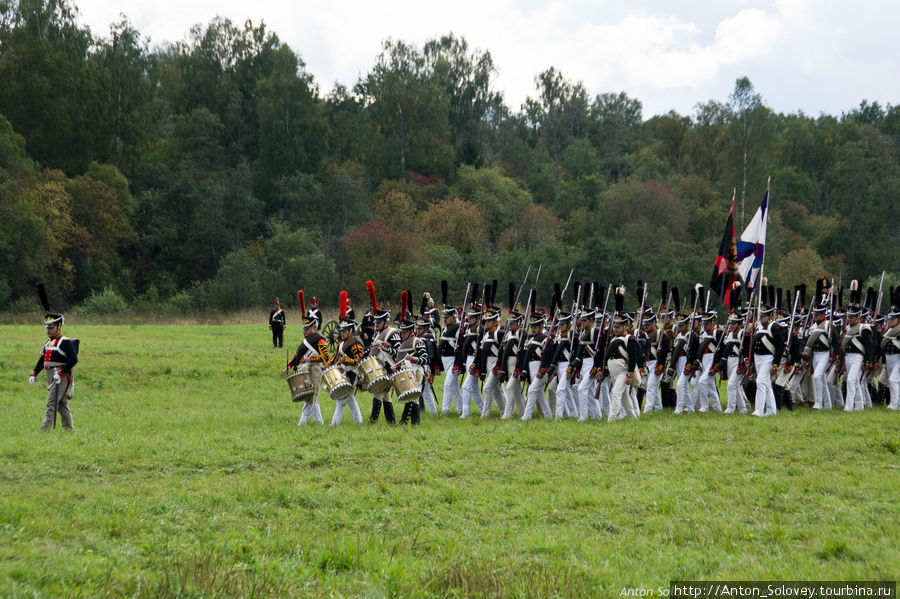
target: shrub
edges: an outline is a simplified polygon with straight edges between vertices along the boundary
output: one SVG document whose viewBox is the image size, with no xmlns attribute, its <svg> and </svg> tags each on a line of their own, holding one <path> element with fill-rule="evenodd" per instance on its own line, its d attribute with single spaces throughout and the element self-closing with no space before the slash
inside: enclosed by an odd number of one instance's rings
<svg viewBox="0 0 900 599">
<path fill-rule="evenodd" d="M 85 315 L 101 315 L 122 313 L 127 310 L 128 306 L 125 300 L 112 287 L 108 286 L 99 292 L 95 291 L 79 306 L 73 312 Z"/>
</svg>

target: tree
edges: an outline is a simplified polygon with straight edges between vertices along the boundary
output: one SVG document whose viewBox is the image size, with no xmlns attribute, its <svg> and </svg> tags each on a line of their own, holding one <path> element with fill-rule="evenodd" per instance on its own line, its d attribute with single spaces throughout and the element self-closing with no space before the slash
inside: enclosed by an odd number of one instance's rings
<svg viewBox="0 0 900 599">
<path fill-rule="evenodd" d="M 628 97 L 623 91 L 619 93 L 604 93 L 596 96 L 590 107 L 590 136 L 592 144 L 602 153 L 604 164 L 604 178 L 608 181 L 616 181 L 630 174 L 630 166 L 626 157 L 634 148 L 641 130 L 642 116 L 642 105 L 640 101 Z"/>
<path fill-rule="evenodd" d="M 25 139 L 29 155 L 47 167 L 60 168 L 69 173 L 81 172 L 91 159 L 84 149 L 94 147 L 91 139 L 96 123 L 86 118 L 94 112 L 89 105 L 96 99 L 89 91 L 92 79 L 86 67 L 86 59 L 92 40 L 89 30 L 78 27 L 75 21 L 75 6 L 67 0 L 21 0 L 13 3 L 7 25 L 1 29 L 0 52 L 0 110 Z"/>
<path fill-rule="evenodd" d="M 257 161 L 256 188 L 262 197 L 273 198 L 274 184 L 280 176 L 301 173 L 314 173 L 318 171 L 320 162 L 325 154 L 328 126 L 321 113 L 320 103 L 316 96 L 317 91 L 311 76 L 303 70 L 304 65 L 287 45 L 281 45 L 274 53 L 271 73 L 260 80 L 257 86 L 257 108 L 259 123 L 259 157 Z"/>
<path fill-rule="evenodd" d="M 587 134 L 588 104 L 587 94 L 581 82 L 572 85 L 555 67 L 551 67 L 535 77 L 535 85 L 538 91 L 537 98 L 527 98 L 523 108 L 528 125 L 537 136 L 542 147 L 552 159 L 557 171 L 554 177 L 554 187 L 559 183 L 558 170 L 564 151 L 573 141 Z"/>
<path fill-rule="evenodd" d="M 457 182 L 453 189 L 452 195 L 467 199 L 483 211 L 488 229 L 489 238 L 492 243 L 496 243 L 501 233 L 507 229 L 514 226 L 525 209 L 532 204 L 531 196 L 512 180 L 504 176 L 498 168 L 475 169 L 469 166 L 462 166 L 459 171 Z"/>
<path fill-rule="evenodd" d="M 450 140 L 449 121 L 449 99 L 434 79 L 430 76 L 423 56 L 413 47 L 403 42 L 388 41 L 384 42 L 376 63 L 368 75 L 357 83 L 355 91 L 366 105 L 373 126 L 381 135 L 381 149 L 370 157 L 381 176 L 387 178 L 405 178 L 409 171 L 429 175 L 436 174 L 447 177 L 453 168 L 454 151 Z"/>
<path fill-rule="evenodd" d="M 463 254 L 484 251 L 487 239 L 487 232 L 482 209 L 470 202 L 455 197 L 440 200 L 432 204 L 422 214 L 420 219 L 422 240 L 431 244 L 448 246 Z"/>
<path fill-rule="evenodd" d="M 755 91 L 747 76 L 736 80 L 734 89 L 729 99 L 729 108 L 733 118 L 730 128 L 733 145 L 732 153 L 738 153 L 741 178 L 740 201 L 740 219 L 738 225 L 742 230 L 745 225 L 745 202 L 747 194 L 748 178 L 752 177 L 754 181 L 762 181 L 765 177 L 764 169 L 766 149 L 771 143 L 774 130 L 770 121 L 770 111 L 762 104 L 762 97 Z"/>
<path fill-rule="evenodd" d="M 427 42 L 423 49 L 426 64 L 438 84 L 444 91 L 449 101 L 448 121 L 451 140 L 456 149 L 456 163 L 482 166 L 486 131 L 492 124 L 492 116 L 502 111 L 502 98 L 498 92 L 491 90 L 491 79 L 496 72 L 489 52 L 474 51 L 470 53 L 467 41 L 449 34 Z"/>
<path fill-rule="evenodd" d="M 352 287 L 360 290 L 364 289 L 365 281 L 369 279 L 380 282 L 392 281 L 395 273 L 405 264 L 419 260 L 418 240 L 411 232 L 377 221 L 368 221 L 347 231 L 343 239 L 350 266 Z M 399 297 L 399 292 L 404 286 L 386 283 L 385 287 L 378 287 L 386 297 Z"/>
</svg>

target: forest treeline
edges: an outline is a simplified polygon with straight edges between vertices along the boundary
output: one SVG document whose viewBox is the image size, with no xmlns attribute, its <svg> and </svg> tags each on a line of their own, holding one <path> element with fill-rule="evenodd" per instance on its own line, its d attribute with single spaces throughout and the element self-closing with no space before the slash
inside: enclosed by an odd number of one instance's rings
<svg viewBox="0 0 900 599">
<path fill-rule="evenodd" d="M 633 279 L 686 284 L 709 279 L 733 193 L 737 233 L 752 217 L 772 176 L 766 270 L 771 283 L 793 285 L 825 273 L 864 280 L 900 270 L 898 150 L 900 107 L 864 101 L 839 116 L 773 113 L 747 77 L 738 79 L 729 98 L 698 103 L 690 114 L 644 115 L 640 101 L 623 93 L 591 93 L 557 66 L 535 65 L 534 93 L 519 107 L 509 107 L 493 84 L 496 72 L 489 50 L 471 48 L 464 38 L 448 34 L 419 46 L 387 39 L 367 72 L 351 85 L 336 82 L 326 94 L 306 69 L 300 54 L 262 23 L 236 24 L 221 18 L 193 27 L 183 40 L 154 46 L 124 18 L 100 36 L 75 23 L 75 4 L 66 0 L 0 0 L 0 310 L 34 309 L 34 282 L 43 281 L 57 301 L 69 307 L 84 301 L 175 310 L 226 310 L 265 305 L 272 296 L 290 297 L 301 286 L 330 306 L 343 288 L 362 301 L 365 279 L 375 280 L 382 295 L 393 299 L 401 289 L 436 291 L 442 278 L 461 296 L 465 281 L 520 281 L 529 264 L 543 264 L 541 287 L 563 280 L 573 267 L 578 278 L 635 285 Z"/>
</svg>

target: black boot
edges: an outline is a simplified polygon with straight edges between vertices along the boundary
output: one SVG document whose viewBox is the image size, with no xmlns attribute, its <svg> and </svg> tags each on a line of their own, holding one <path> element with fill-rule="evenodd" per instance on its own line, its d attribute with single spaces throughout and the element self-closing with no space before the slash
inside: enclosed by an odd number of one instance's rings
<svg viewBox="0 0 900 599">
<path fill-rule="evenodd" d="M 791 394 L 788 389 L 784 389 L 782 393 L 782 400 L 784 405 L 787 410 L 792 411 L 794 410 L 794 406 Z"/>
<path fill-rule="evenodd" d="M 396 423 L 393 405 L 392 401 L 385 401 L 383 406 L 385 418 L 387 423 L 392 424 Z"/>
<path fill-rule="evenodd" d="M 372 408 L 370 419 L 370 423 L 373 423 L 377 422 L 382 405 L 382 401 L 373 397 Z M 387 419 L 387 405 L 391 405 L 386 403 L 385 410 L 385 415 Z"/>
<path fill-rule="evenodd" d="M 416 426 L 420 424 L 420 409 L 418 404 L 411 402 L 411 425 Z"/>
<path fill-rule="evenodd" d="M 408 424 L 410 417 L 411 411 L 413 406 L 416 405 L 413 401 L 405 403 L 400 423 L 402 425 Z"/>
</svg>

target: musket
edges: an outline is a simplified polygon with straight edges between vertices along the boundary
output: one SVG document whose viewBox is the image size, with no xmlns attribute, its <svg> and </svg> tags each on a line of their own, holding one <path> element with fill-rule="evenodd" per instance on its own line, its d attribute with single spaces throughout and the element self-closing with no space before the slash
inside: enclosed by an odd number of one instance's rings
<svg viewBox="0 0 900 599">
<path fill-rule="evenodd" d="M 608 301 L 611 293 L 612 287 L 612 282 L 608 286 L 607 294 L 604 302 L 600 325 L 598 330 L 602 333 L 598 335 L 597 344 L 594 350 L 595 361 L 596 360 L 596 356 L 600 349 L 601 342 L 603 338 L 602 335 L 603 329 L 605 325 L 606 317 L 606 310 L 608 305 Z"/>
<path fill-rule="evenodd" d="M 572 311 L 571 309 L 572 321 L 568 334 L 567 342 L 569 343 L 570 351 L 570 356 L 574 354 L 574 348 L 572 347 L 572 343 L 574 334 L 576 319 L 576 315 L 575 315 L 581 296 L 582 287 L 579 286 L 576 296 L 573 300 Z"/>
<path fill-rule="evenodd" d="M 525 276 L 522 284 L 519 289 L 517 294 L 513 305 L 508 307 L 511 310 L 515 310 L 515 308 L 518 304 L 521 294 L 522 290 L 525 286 L 529 273 L 530 273 L 531 265 L 529 265 Z"/>
<path fill-rule="evenodd" d="M 799 334 L 799 338 L 805 346 L 808 341 L 809 330 L 812 320 L 813 308 L 818 306 L 820 303 L 820 299 L 817 292 L 817 296 L 810 304 L 807 316 L 805 320 L 802 328 Z M 802 382 L 802 380 L 808 369 L 808 364 L 803 364 L 806 360 L 802 358 L 803 349 L 801 349 L 801 363 L 803 366 L 799 368 L 795 368 L 789 380 L 788 385 L 790 387 L 790 382 L 799 374 Z M 828 297 L 830 298 L 831 288 L 830 288 Z"/>
<path fill-rule="evenodd" d="M 882 274 L 878 292 L 876 304 L 875 309 L 873 315 L 873 320 L 877 317 L 880 311 L 882 301 L 883 297 L 883 284 L 885 275 L 885 271 L 883 271 Z"/>
<path fill-rule="evenodd" d="M 457 349 L 462 341 L 464 330 L 467 326 L 467 320 L 465 316 L 470 292 L 471 288 L 471 283 L 467 283 L 466 292 L 464 298 L 464 302 L 462 306 L 462 312 L 460 324 L 458 328 L 457 339 Z"/>
<path fill-rule="evenodd" d="M 687 357 L 690 347 L 691 340 L 694 335 L 693 325 L 696 319 L 696 310 L 700 297 L 700 289 L 697 288 L 702 286 L 698 282 L 694 288 L 696 291 L 693 305 L 690 316 L 688 334 L 684 345 L 685 357 Z M 689 376 L 690 379 L 695 373 L 692 372 Z"/>
<path fill-rule="evenodd" d="M 595 366 L 597 366 L 597 356 L 600 355 L 600 364 L 597 370 L 597 379 L 598 383 L 594 395 L 595 399 L 599 397 L 601 390 L 601 384 L 604 378 L 603 365 L 604 352 L 606 344 L 608 344 L 609 336 L 614 319 L 610 318 L 608 323 L 605 326 L 606 331 L 603 331 L 598 339 L 598 349 L 595 355 Z M 603 328 L 606 318 L 606 306 L 605 304 L 603 317 L 601 321 L 601 328 Z M 603 346 L 601 349 L 601 338 L 603 342 Z M 610 290 L 612 285 L 610 284 Z"/>
<path fill-rule="evenodd" d="M 566 283 L 562 290 L 558 299 L 557 305 L 554 311 L 552 322 L 556 322 L 562 304 L 562 300 L 571 282 L 574 271 L 575 268 L 571 269 Z"/>
<path fill-rule="evenodd" d="M 794 320 L 796 315 L 796 311 L 800 295 L 799 290 L 795 292 L 795 299 L 791 315 L 791 321 L 789 326 L 785 348 L 782 357 L 782 362 L 784 362 L 783 370 L 788 371 L 790 365 L 786 363 L 790 360 L 790 348 L 792 339 L 792 335 L 794 327 Z"/>
</svg>

